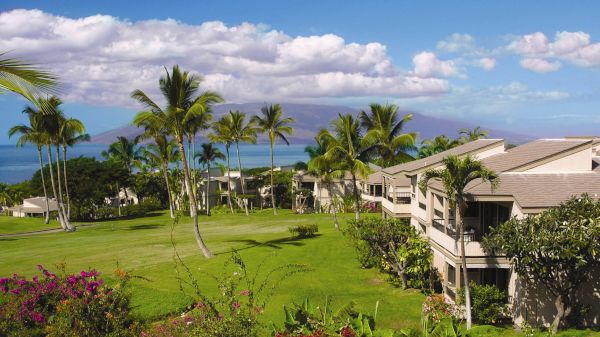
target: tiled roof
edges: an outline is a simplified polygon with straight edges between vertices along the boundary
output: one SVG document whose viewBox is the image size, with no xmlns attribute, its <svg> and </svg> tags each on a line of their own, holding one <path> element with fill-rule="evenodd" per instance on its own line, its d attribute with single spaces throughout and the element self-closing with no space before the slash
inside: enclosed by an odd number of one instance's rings
<svg viewBox="0 0 600 337">
<path fill-rule="evenodd" d="M 592 140 L 570 139 L 540 139 L 511 149 L 503 153 L 494 155 L 481 160 L 486 167 L 497 172 L 505 172 L 511 170 L 515 170 L 519 171 L 519 168 L 534 162 L 548 158 L 573 149 L 586 144 L 591 145 Z"/>
<path fill-rule="evenodd" d="M 441 163 L 443 159 L 449 155 L 462 155 L 475 153 L 482 149 L 490 146 L 503 144 L 504 140 L 500 139 L 479 139 L 433 155 L 425 158 L 389 167 L 384 169 L 383 172 L 389 174 L 395 174 L 401 172 L 410 172 L 428 167 L 437 164 Z"/>
<path fill-rule="evenodd" d="M 492 192 L 489 183 L 474 182 L 468 185 L 466 191 L 471 194 L 480 196 L 487 195 L 502 195 L 513 196 L 522 208 L 545 208 L 555 206 L 572 196 L 587 193 L 596 198 L 600 195 L 600 173 L 594 172 L 583 172 L 581 173 L 568 173 L 564 174 L 544 173 L 506 173 L 500 174 L 500 182 L 496 190 Z"/>
</svg>

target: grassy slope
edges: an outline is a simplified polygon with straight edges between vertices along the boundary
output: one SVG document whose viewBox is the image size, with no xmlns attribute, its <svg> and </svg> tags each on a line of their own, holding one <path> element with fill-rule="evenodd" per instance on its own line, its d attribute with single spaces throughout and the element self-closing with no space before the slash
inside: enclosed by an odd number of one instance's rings
<svg viewBox="0 0 600 337">
<path fill-rule="evenodd" d="M 284 212 L 275 218 L 266 211 L 263 215 L 218 215 L 210 217 L 201 217 L 201 229 L 211 250 L 217 254 L 216 258 L 209 260 L 204 259 L 197 249 L 189 218 L 184 218 L 175 228 L 174 235 L 179 253 L 204 284 L 207 292 L 213 292 L 217 289 L 209 277 L 201 276 L 205 273 L 216 275 L 229 257 L 232 248 L 237 248 L 252 271 L 259 262 L 266 260 L 264 270 L 289 263 L 308 264 L 314 271 L 293 276 L 283 283 L 265 311 L 266 318 L 281 322 L 283 318 L 281 307 L 284 303 L 299 302 L 308 296 L 315 304 L 324 301 L 325 296 L 331 296 L 339 306 L 354 299 L 362 309 L 372 314 L 376 301 L 380 301 L 378 319 L 382 326 L 393 328 L 418 326 L 423 295 L 415 291 L 402 291 L 387 284 L 376 270 L 361 270 L 354 257 L 354 253 L 343 236 L 333 228 L 330 215 L 295 215 Z M 174 271 L 173 250 L 170 241 L 171 221 L 164 212 L 156 216 L 127 220 L 100 223 L 80 228 L 76 233 L 57 233 L 27 237 L 16 237 L 0 239 L 0 248 L 4 255 L 0 262 L 0 275 L 8 275 L 14 272 L 30 275 L 36 273 L 36 265 L 41 263 L 51 268 L 53 264 L 66 262 L 68 270 L 73 272 L 90 267 L 96 268 L 107 276 L 112 273 L 117 264 L 135 274 L 146 277 L 152 281 L 136 281 L 134 292 L 135 313 L 142 318 L 155 318 L 176 310 L 189 302 L 179 290 Z M 317 238 L 302 240 L 290 240 L 288 227 L 300 223 L 319 223 L 321 235 Z"/>
<path fill-rule="evenodd" d="M 189 218 L 183 218 L 173 231 L 178 251 L 199 278 L 202 286 L 209 294 L 217 291 L 214 282 L 204 274 L 218 275 L 232 248 L 237 248 L 252 271 L 259 262 L 266 260 L 264 270 L 289 263 L 308 264 L 314 271 L 294 276 L 284 282 L 266 309 L 265 319 L 282 323 L 283 317 L 281 306 L 286 303 L 299 302 L 308 296 L 314 304 L 322 303 L 330 295 L 338 306 L 354 299 L 365 312 L 373 313 L 375 302 L 380 301 L 378 320 L 380 326 L 389 328 L 420 327 L 420 307 L 424 296 L 414 291 L 403 291 L 388 285 L 377 271 L 360 269 L 353 252 L 341 234 L 334 230 L 329 215 L 295 215 L 284 212 L 275 218 L 268 212 L 247 217 L 242 214 L 201 217 L 201 227 L 208 245 L 218 257 L 206 261 L 197 250 Z M 48 267 L 66 261 L 68 271 L 74 272 L 91 267 L 100 270 L 108 279 L 117 265 L 151 280 L 135 282 L 133 302 L 136 307 L 135 314 L 141 318 L 152 319 L 176 311 L 190 301 L 179 291 L 174 269 L 173 251 L 169 237 L 171 232 L 171 221 L 164 212 L 152 216 L 136 219 L 96 223 L 90 226 L 80 227 L 76 233 L 57 233 L 23 237 L 0 238 L 0 247 L 3 257 L 0 261 L 0 277 L 15 272 L 30 276 L 36 273 L 36 265 L 40 263 Z M 288 226 L 301 223 L 319 223 L 321 236 L 305 240 L 290 240 Z M 470 336 L 524 336 L 511 328 L 476 326 Z M 33 228 L 39 224 L 30 220 L 0 217 L 2 228 Z M 569 330 L 560 332 L 557 336 L 600 336 L 598 332 Z"/>
<path fill-rule="evenodd" d="M 0 234 L 9 234 L 27 232 L 43 230 L 48 229 L 60 228 L 60 224 L 56 220 L 51 220 L 49 224 L 44 224 L 44 218 L 17 218 L 10 216 L 0 215 Z"/>
</svg>

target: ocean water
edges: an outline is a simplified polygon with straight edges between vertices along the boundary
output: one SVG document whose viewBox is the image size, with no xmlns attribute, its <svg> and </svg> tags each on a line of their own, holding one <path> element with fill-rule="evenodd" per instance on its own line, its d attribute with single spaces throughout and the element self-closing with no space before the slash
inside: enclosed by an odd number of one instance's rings
<svg viewBox="0 0 600 337">
<path fill-rule="evenodd" d="M 13 145 L 0 145 L 0 182 L 8 183 L 12 184 L 18 182 L 29 179 L 39 168 L 37 149 L 33 146 L 25 146 L 19 149 Z M 259 144 L 255 145 L 247 144 L 242 144 L 240 147 L 240 154 L 243 168 L 262 167 L 270 166 L 269 148 L 269 144 Z M 274 157 L 275 165 L 286 165 L 293 164 L 299 161 L 308 161 L 308 156 L 304 152 L 305 144 L 293 144 L 289 146 L 281 145 L 275 145 Z M 68 156 L 72 158 L 80 156 L 93 157 L 102 160 L 101 152 L 107 149 L 108 145 L 90 144 L 81 144 L 69 149 Z M 232 147 L 230 151 L 232 167 L 237 167 L 237 161 L 235 155 L 235 149 Z M 47 155 L 43 152 L 44 165 L 47 163 Z M 224 147 L 218 145 L 224 154 L 225 152 Z M 197 143 L 197 150 L 202 149 Z"/>
</svg>

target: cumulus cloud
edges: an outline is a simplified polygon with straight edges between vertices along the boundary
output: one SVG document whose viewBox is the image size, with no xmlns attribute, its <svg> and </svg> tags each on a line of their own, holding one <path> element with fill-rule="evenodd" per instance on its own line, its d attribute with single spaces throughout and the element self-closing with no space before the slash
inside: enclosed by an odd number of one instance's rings
<svg viewBox="0 0 600 337">
<path fill-rule="evenodd" d="M 541 73 L 551 72 L 559 70 L 561 66 L 561 63 L 557 61 L 553 62 L 548 61 L 542 58 L 525 58 L 520 61 L 521 66 L 525 69 Z"/>
<path fill-rule="evenodd" d="M 426 78 L 436 76 L 446 77 L 459 76 L 461 75 L 456 63 L 452 60 L 443 61 L 438 58 L 435 53 L 426 51 L 417 54 L 413 57 L 414 69 L 414 74 L 422 78 Z"/>
<path fill-rule="evenodd" d="M 581 67 L 596 67 L 600 66 L 600 43 L 592 43 L 590 35 L 582 31 L 574 32 L 561 31 L 556 33 L 552 42 L 543 32 L 537 32 L 525 35 L 519 37 L 509 44 L 508 50 L 521 54 L 525 58 L 521 61 L 521 65 L 526 69 L 539 72 L 557 71 L 560 67 L 560 61 L 565 61 Z"/>
<path fill-rule="evenodd" d="M 0 51 L 10 51 L 15 56 L 39 62 L 59 75 L 63 83 L 66 100 L 109 105 L 134 106 L 128 94 L 136 87 L 158 96 L 157 80 L 164 72 L 163 66 L 178 64 L 184 68 L 201 74 L 206 78 L 202 88 L 220 91 L 228 101 L 270 101 L 274 100 L 301 101 L 307 99 L 336 97 L 377 96 L 405 97 L 428 96 L 448 92 L 448 81 L 442 77 L 455 75 L 457 71 L 452 63 L 425 56 L 415 73 L 402 71 L 393 65 L 384 45 L 376 42 L 362 44 L 346 42 L 343 38 L 332 34 L 313 36 L 291 36 L 260 24 L 245 23 L 230 27 L 219 21 L 207 22 L 196 25 L 186 24 L 170 19 L 164 20 L 128 21 L 105 15 L 71 18 L 49 14 L 38 10 L 14 10 L 0 14 Z"/>
<path fill-rule="evenodd" d="M 446 39 L 438 42 L 436 46 L 438 50 L 443 52 L 454 53 L 459 53 L 470 52 L 475 49 L 474 38 L 469 34 L 454 33 Z"/>
<path fill-rule="evenodd" d="M 489 57 L 484 57 L 477 60 L 473 63 L 473 65 L 481 68 L 487 71 L 490 71 L 495 68 L 496 64 L 497 63 L 495 58 Z"/>
</svg>

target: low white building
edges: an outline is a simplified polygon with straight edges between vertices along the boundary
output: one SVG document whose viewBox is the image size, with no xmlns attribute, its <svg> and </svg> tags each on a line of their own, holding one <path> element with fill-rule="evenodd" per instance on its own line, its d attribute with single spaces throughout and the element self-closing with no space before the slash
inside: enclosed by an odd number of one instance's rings
<svg viewBox="0 0 600 337">
<path fill-rule="evenodd" d="M 21 217 L 42 216 L 49 211 L 57 211 L 58 209 L 57 201 L 55 199 L 51 198 L 48 199 L 48 208 L 44 197 L 34 197 L 34 198 L 23 199 L 23 204 L 16 206 L 8 208 L 8 212 L 14 217 Z"/>
</svg>

